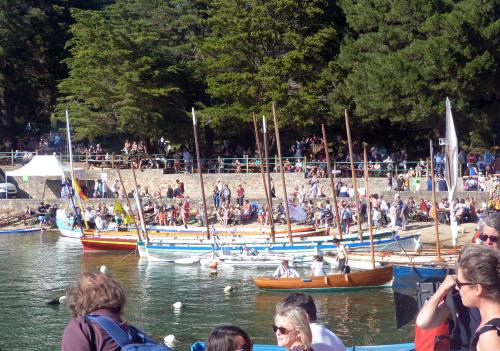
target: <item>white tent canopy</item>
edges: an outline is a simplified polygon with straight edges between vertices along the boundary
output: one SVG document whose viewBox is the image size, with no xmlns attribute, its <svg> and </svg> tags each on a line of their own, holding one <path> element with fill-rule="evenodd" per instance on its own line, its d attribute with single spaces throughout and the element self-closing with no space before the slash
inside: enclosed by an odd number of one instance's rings
<svg viewBox="0 0 500 351">
<path fill-rule="evenodd" d="M 44 177 L 60 177 L 62 178 L 70 175 L 70 167 L 60 162 L 55 155 L 35 155 L 31 161 L 19 169 L 12 171 L 6 172 L 6 177 L 20 177 L 24 176 L 31 177 L 35 176 Z M 85 179 L 86 177 L 85 169 L 81 168 L 76 168 L 74 172 L 75 177 L 81 179 Z"/>
</svg>

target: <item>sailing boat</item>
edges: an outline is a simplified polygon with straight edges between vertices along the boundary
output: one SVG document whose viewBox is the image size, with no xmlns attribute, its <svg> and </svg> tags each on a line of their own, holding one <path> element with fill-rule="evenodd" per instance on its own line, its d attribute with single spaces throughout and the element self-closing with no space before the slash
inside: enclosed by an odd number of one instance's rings
<svg viewBox="0 0 500 351">
<path fill-rule="evenodd" d="M 253 283 L 261 289 L 276 290 L 288 290 L 292 289 L 307 290 L 333 290 L 351 288 L 383 287 L 392 285 L 393 275 L 393 270 L 392 266 L 382 267 L 375 267 L 375 252 L 373 234 L 373 228 L 371 222 L 371 206 L 368 200 L 368 216 L 370 245 L 370 252 L 372 261 L 372 265 L 371 269 L 344 274 L 340 273 L 334 274 L 328 274 L 324 276 L 311 276 L 304 278 L 285 278 L 263 277 L 252 277 Z M 366 144 L 364 144 L 364 167 L 366 192 L 367 200 L 370 196 Z M 279 129 L 275 118 L 275 128 Z M 351 150 L 353 145 L 349 145 Z M 351 142 L 350 137 L 347 141 Z"/>
<path fill-rule="evenodd" d="M 394 275 L 396 282 L 405 284 L 405 282 L 412 278 L 420 281 L 429 278 L 443 278 L 455 264 L 459 255 L 459 251 L 456 247 L 458 229 L 456 221 L 453 215 L 451 221 L 452 241 L 455 248 L 451 249 L 442 249 L 440 246 L 437 217 L 435 215 L 436 235 L 436 250 L 406 250 L 402 247 L 398 250 L 382 250 L 375 258 L 375 262 L 377 266 L 382 266 L 393 265 L 394 271 Z M 451 109 L 450 99 L 446 98 L 446 179 L 448 186 L 448 198 L 451 204 L 456 192 L 458 173 L 458 144 Z M 369 265 L 369 261 L 370 257 L 365 253 L 359 252 L 351 252 L 349 256 L 349 262 L 352 267 L 365 268 Z M 431 175 L 434 176 L 432 141 L 430 142 Z M 433 178 L 433 207 L 437 208 L 435 197 L 435 183 Z"/>
</svg>

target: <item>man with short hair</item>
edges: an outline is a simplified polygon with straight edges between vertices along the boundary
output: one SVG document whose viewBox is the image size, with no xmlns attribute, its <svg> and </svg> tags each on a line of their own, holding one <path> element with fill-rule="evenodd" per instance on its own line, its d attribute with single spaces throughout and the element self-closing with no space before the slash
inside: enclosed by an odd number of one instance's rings
<svg viewBox="0 0 500 351">
<path fill-rule="evenodd" d="M 346 349 L 341 339 L 334 334 L 331 330 L 322 325 L 317 323 L 317 310 L 313 299 L 310 295 L 302 293 L 293 293 L 276 306 L 276 310 L 278 313 L 292 307 L 299 307 L 307 313 L 309 319 L 312 336 L 312 341 L 311 348 L 315 351 L 345 351 Z"/>
</svg>

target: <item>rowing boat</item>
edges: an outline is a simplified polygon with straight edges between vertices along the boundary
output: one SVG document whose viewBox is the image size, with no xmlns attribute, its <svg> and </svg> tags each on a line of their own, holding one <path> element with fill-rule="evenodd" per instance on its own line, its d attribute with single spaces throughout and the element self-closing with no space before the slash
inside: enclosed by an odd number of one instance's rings
<svg viewBox="0 0 500 351">
<path fill-rule="evenodd" d="M 390 286 L 393 278 L 392 271 L 392 267 L 384 267 L 368 270 L 359 271 L 347 274 L 329 274 L 325 276 L 310 277 L 288 278 L 260 277 L 251 277 L 257 287 L 267 290 L 306 290 L 327 291 L 349 289 L 355 289 L 381 287 Z"/>
<path fill-rule="evenodd" d="M 36 233 L 41 231 L 42 229 L 39 227 L 31 227 L 33 228 L 15 229 L 6 229 L 0 230 L 0 235 L 5 234 L 19 234 Z"/>
<path fill-rule="evenodd" d="M 401 343 L 397 344 L 376 345 L 360 346 L 354 346 L 346 347 L 346 351 L 415 351 L 414 343 Z M 286 351 L 287 349 L 283 347 L 277 345 L 263 344 L 253 344 L 252 347 L 253 351 Z M 191 345 L 191 351 L 203 351 L 205 350 L 203 342 L 197 342 Z"/>
</svg>

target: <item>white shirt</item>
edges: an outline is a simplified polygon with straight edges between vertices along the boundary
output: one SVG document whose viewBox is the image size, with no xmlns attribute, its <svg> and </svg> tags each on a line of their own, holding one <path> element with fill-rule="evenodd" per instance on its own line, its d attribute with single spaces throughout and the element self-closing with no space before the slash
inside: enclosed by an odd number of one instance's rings
<svg viewBox="0 0 500 351">
<path fill-rule="evenodd" d="M 289 269 L 285 269 L 285 267 L 281 265 L 280 265 L 273 274 L 273 277 L 281 278 L 281 277 L 285 278 L 292 277 L 300 277 L 300 276 L 296 270 L 290 267 L 287 268 Z"/>
<path fill-rule="evenodd" d="M 310 323 L 310 326 L 312 334 L 312 344 L 311 346 L 314 351 L 344 351 L 346 350 L 345 346 L 341 340 L 331 331 L 322 325 L 315 323 Z"/>
<path fill-rule="evenodd" d="M 325 276 L 324 263 L 321 261 L 313 261 L 311 265 L 312 275 L 315 276 Z"/>
</svg>

